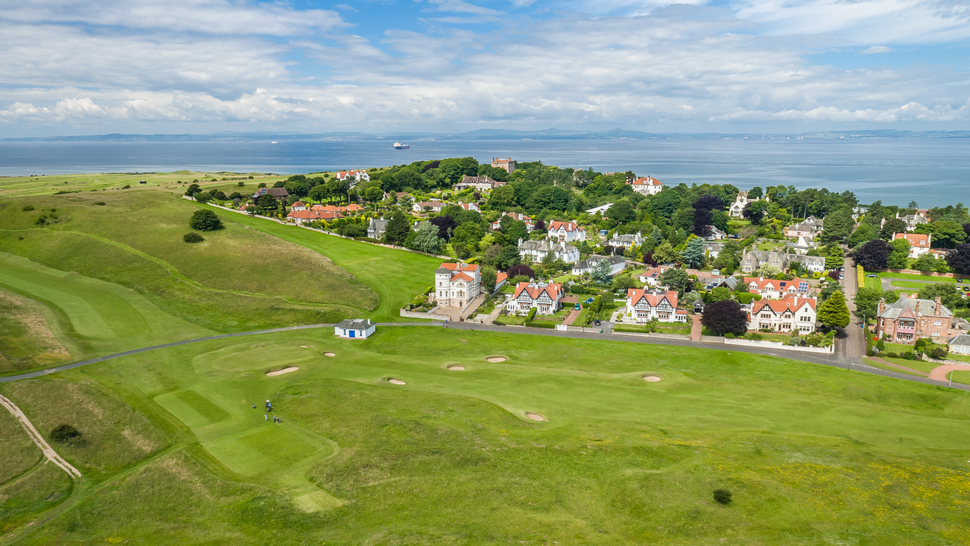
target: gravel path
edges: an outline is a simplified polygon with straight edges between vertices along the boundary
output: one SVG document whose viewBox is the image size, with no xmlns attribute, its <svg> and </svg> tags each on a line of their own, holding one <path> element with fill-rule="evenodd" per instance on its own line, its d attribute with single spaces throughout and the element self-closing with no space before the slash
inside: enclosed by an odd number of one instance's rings
<svg viewBox="0 0 970 546">
<path fill-rule="evenodd" d="M 12 413 L 18 420 L 22 426 L 34 442 L 42 451 L 45 457 L 67 473 L 72 478 L 80 478 L 81 474 L 78 470 L 65 460 L 59 456 L 40 434 L 21 410 L 14 403 L 4 396 L 0 395 L 0 404 Z"/>
</svg>

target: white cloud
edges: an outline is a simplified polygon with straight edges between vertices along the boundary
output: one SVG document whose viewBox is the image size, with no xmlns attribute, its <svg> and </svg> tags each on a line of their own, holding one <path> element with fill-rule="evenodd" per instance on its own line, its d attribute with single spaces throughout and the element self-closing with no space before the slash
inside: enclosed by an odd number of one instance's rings
<svg viewBox="0 0 970 546">
<path fill-rule="evenodd" d="M 866 49 L 860 51 L 861 54 L 874 54 L 887 53 L 893 51 L 893 49 L 885 46 L 873 46 Z"/>
</svg>

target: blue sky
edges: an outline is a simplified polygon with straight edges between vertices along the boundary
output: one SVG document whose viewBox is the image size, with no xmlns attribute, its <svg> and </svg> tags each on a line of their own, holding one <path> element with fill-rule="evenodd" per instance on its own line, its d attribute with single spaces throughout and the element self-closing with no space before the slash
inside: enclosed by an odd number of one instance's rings
<svg viewBox="0 0 970 546">
<path fill-rule="evenodd" d="M 676 5 L 659 0 L 371 0 L 267 2 L 222 0 L 101 0 L 32 0 L 26 4 L 3 0 L 0 20 L 0 137 L 124 133 L 203 133 L 232 131 L 357 132 L 458 132 L 485 128 L 598 130 L 616 128 L 660 132 L 791 132 L 871 129 L 970 130 L 970 4 L 964 0 L 690 0 Z"/>
</svg>

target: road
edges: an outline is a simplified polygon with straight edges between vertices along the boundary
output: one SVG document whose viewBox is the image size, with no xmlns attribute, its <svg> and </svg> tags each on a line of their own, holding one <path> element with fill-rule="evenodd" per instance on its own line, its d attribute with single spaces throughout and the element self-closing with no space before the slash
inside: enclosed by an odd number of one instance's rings
<svg viewBox="0 0 970 546">
<path fill-rule="evenodd" d="M 758 347 L 728 346 L 720 343 L 611 334 L 612 323 L 602 322 L 602 333 L 573 332 L 520 327 L 511 327 L 465 322 L 423 322 L 417 323 L 401 322 L 397 323 L 377 323 L 377 327 L 408 326 L 441 327 L 466 331 L 481 331 L 508 334 L 528 335 L 660 345 L 674 346 L 762 355 L 841 368 L 845 368 L 865 373 L 933 385 L 946 386 L 945 382 L 878 369 L 864 364 L 859 357 L 858 365 L 850 358 L 848 363 L 839 355 L 822 355 L 789 351 L 782 351 Z M 308 329 L 334 327 L 334 324 L 314 324 L 218 335 L 141 348 L 47 369 L 16 375 L 0 377 L 0 383 L 5 383 L 44 376 L 101 362 L 154 350 L 211 340 Z M 970 385 L 954 384 L 951 388 L 970 391 Z"/>
<path fill-rule="evenodd" d="M 862 318 L 856 315 L 857 310 L 854 301 L 858 286 L 856 265 L 852 257 L 845 257 L 844 274 L 841 280 L 847 305 L 852 317 L 855 317 L 845 329 L 845 333 L 840 335 L 836 346 L 836 353 L 843 364 L 847 365 L 864 366 L 863 357 L 866 345 Z"/>
</svg>

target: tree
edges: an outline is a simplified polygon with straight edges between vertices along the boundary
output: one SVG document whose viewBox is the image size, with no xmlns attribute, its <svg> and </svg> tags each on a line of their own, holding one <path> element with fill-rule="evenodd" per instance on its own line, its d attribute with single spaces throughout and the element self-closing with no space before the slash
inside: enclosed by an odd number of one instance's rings
<svg viewBox="0 0 970 546">
<path fill-rule="evenodd" d="M 82 435 L 74 426 L 66 424 L 62 424 L 53 429 L 49 436 L 51 440 L 60 443 L 65 443 L 70 444 L 81 440 Z"/>
<path fill-rule="evenodd" d="M 452 235 L 452 244 L 477 245 L 480 240 L 484 237 L 485 233 L 481 225 L 475 222 L 465 222 L 458 226 L 454 231 Z"/>
<path fill-rule="evenodd" d="M 731 293 L 730 289 L 724 286 L 718 286 L 711 291 L 710 296 L 710 302 L 715 302 L 730 299 L 731 297 Z"/>
<path fill-rule="evenodd" d="M 503 247 L 495 261 L 495 266 L 500 269 L 507 270 L 520 262 L 520 254 L 516 246 L 510 245 Z"/>
<path fill-rule="evenodd" d="M 272 195 L 267 193 L 261 196 L 256 200 L 256 204 L 258 208 L 264 212 L 277 210 L 279 206 L 277 199 Z"/>
<path fill-rule="evenodd" d="M 438 236 L 438 227 L 430 223 L 423 223 L 417 231 L 411 247 L 415 250 L 431 254 L 438 254 L 442 245 L 445 241 Z"/>
<path fill-rule="evenodd" d="M 970 243 L 965 243 L 957 245 L 956 249 L 948 253 L 946 257 L 947 264 L 957 273 L 963 275 L 970 275 Z"/>
<path fill-rule="evenodd" d="M 727 299 L 710 303 L 705 307 L 703 315 L 701 319 L 702 325 L 709 329 L 715 335 L 724 335 L 730 333 L 736 335 L 742 335 L 747 332 L 748 318 L 747 313 L 742 309 L 739 303 L 731 299 Z"/>
<path fill-rule="evenodd" d="M 818 307 L 818 319 L 822 324 L 828 328 L 843 328 L 849 324 L 850 320 L 850 315 L 844 295 L 841 291 L 836 291 Z"/>
<path fill-rule="evenodd" d="M 506 185 L 493 189 L 489 197 L 488 204 L 491 210 L 498 210 L 507 209 L 516 205 L 515 194 L 515 188 L 511 185 Z"/>
<path fill-rule="evenodd" d="M 397 210 L 392 213 L 386 226 L 385 237 L 388 243 L 400 245 L 405 242 L 411 230 L 408 221 L 402 211 Z"/>
<path fill-rule="evenodd" d="M 224 227 L 219 217 L 212 210 L 199 210 L 194 212 L 190 220 L 190 227 L 195 230 L 200 231 L 213 231 L 221 229 Z"/>
<path fill-rule="evenodd" d="M 490 294 L 494 291 L 497 280 L 497 272 L 493 267 L 482 267 L 481 279 L 482 291 L 486 294 Z"/>
<path fill-rule="evenodd" d="M 621 199 L 613 204 L 608 210 L 607 214 L 609 218 L 620 224 L 627 223 L 636 220 L 636 214 L 630 202 L 626 199 Z"/>
<path fill-rule="evenodd" d="M 909 261 L 910 243 L 905 239 L 897 239 L 890 242 L 893 249 L 888 258 L 888 267 L 891 269 L 904 269 L 908 267 Z"/>
<path fill-rule="evenodd" d="M 778 275 L 781 271 L 777 266 L 770 264 L 766 263 L 761 265 L 757 271 L 758 276 L 764 278 L 772 279 Z"/>
<path fill-rule="evenodd" d="M 768 209 L 769 205 L 764 201 L 758 200 L 760 201 L 749 201 L 746 205 L 742 212 L 743 217 L 749 220 L 754 225 L 759 225 Z"/>
<path fill-rule="evenodd" d="M 599 260 L 593 268 L 591 275 L 593 281 L 599 284 L 605 285 L 611 283 L 612 275 L 610 264 L 608 260 Z"/>
<path fill-rule="evenodd" d="M 695 268 L 699 268 L 705 262 L 704 247 L 704 240 L 698 237 L 696 237 L 689 240 L 682 253 L 683 262 L 690 267 Z"/>
<path fill-rule="evenodd" d="M 912 268 L 923 273 L 933 272 L 936 267 L 937 258 L 933 254 L 927 253 L 916 260 L 913 264 Z"/>
<path fill-rule="evenodd" d="M 188 232 L 183 237 L 184 242 L 189 243 L 198 243 L 204 241 L 203 237 L 197 233 L 193 232 Z"/>
<path fill-rule="evenodd" d="M 502 233 L 504 233 L 509 241 L 518 241 L 518 239 L 527 239 L 529 235 L 528 234 L 527 228 L 524 222 L 519 220 L 514 220 L 507 223 L 507 225 L 502 227 Z M 510 218 L 506 216 L 502 218 Z"/>
<path fill-rule="evenodd" d="M 686 289 L 690 280 L 688 275 L 684 270 L 677 268 L 670 268 L 660 275 L 658 281 L 662 284 L 667 285 L 670 289 L 682 292 Z"/>
<path fill-rule="evenodd" d="M 876 227 L 868 223 L 864 222 L 859 224 L 858 228 L 850 236 L 848 240 L 848 246 L 851 248 L 855 248 L 871 240 L 878 238 L 878 231 Z"/>
<path fill-rule="evenodd" d="M 363 195 L 364 199 L 369 202 L 374 203 L 380 201 L 383 197 L 384 192 L 379 185 L 372 185 L 364 190 Z"/>
<path fill-rule="evenodd" d="M 888 266 L 889 255 L 893 252 L 893 247 L 887 242 L 881 239 L 875 239 L 867 242 L 856 249 L 853 256 L 857 264 L 862 266 L 865 270 L 870 271 L 886 269 Z"/>
<path fill-rule="evenodd" d="M 878 303 L 884 296 L 883 291 L 876 289 L 863 287 L 858 289 L 854 298 L 854 302 L 857 310 L 857 314 L 870 318 L 875 317 L 878 311 Z"/>
<path fill-rule="evenodd" d="M 512 266 L 508 268 L 506 272 L 509 278 L 512 278 L 522 276 L 530 278 L 534 278 L 535 274 L 532 268 L 525 264 L 520 263 Z"/>
<path fill-rule="evenodd" d="M 446 241 L 450 240 L 454 230 L 458 225 L 454 218 L 450 216 L 437 216 L 429 220 L 431 224 L 435 225 L 438 229 L 438 236 Z"/>
<path fill-rule="evenodd" d="M 895 233 L 906 233 L 906 224 L 901 219 L 895 218 L 888 218 L 885 222 L 880 230 L 879 235 L 880 238 L 888 241 L 892 240 Z"/>
<path fill-rule="evenodd" d="M 952 310 L 963 306 L 963 302 L 962 295 L 954 283 L 935 283 L 926 286 L 918 291 L 917 296 L 922 299 L 933 300 L 940 296 L 942 304 Z"/>
<path fill-rule="evenodd" d="M 845 207 L 841 207 L 826 215 L 823 221 L 823 230 L 820 236 L 820 241 L 826 244 L 839 243 L 844 242 L 849 235 L 854 223 L 851 214 L 851 209 Z"/>
<path fill-rule="evenodd" d="M 653 254 L 653 260 L 659 264 L 672 263 L 681 259 L 680 254 L 674 250 L 673 246 L 669 242 L 665 241 L 654 249 Z"/>
</svg>

